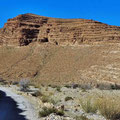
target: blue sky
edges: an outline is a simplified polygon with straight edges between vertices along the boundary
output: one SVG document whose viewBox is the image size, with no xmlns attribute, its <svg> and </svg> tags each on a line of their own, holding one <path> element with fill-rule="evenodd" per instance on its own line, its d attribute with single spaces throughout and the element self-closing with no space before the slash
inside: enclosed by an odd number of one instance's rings
<svg viewBox="0 0 120 120">
<path fill-rule="evenodd" d="M 3 27 L 4 23 L 8 20 L 6 19 L 12 18 L 20 14 L 28 13 L 32 13 L 44 16 L 60 18 L 81 18 L 97 20 L 98 21 L 112 25 L 115 25 L 120 26 L 120 0 L 0 0 L 0 27 Z"/>
</svg>

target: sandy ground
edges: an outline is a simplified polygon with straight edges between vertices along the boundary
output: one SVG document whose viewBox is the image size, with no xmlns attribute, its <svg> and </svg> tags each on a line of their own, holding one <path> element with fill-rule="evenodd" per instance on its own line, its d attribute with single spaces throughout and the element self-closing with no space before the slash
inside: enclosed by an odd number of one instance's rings
<svg viewBox="0 0 120 120">
<path fill-rule="evenodd" d="M 27 99 L 20 95 L 18 95 L 11 90 L 13 89 L 6 87 L 0 87 L 0 91 L 1 91 L 5 92 L 6 96 L 12 98 L 17 104 L 19 109 L 23 111 L 23 112 L 19 114 L 25 116 L 26 119 L 29 120 L 39 120 L 37 116 L 37 114 L 35 110 L 34 105 L 30 103 Z"/>
</svg>

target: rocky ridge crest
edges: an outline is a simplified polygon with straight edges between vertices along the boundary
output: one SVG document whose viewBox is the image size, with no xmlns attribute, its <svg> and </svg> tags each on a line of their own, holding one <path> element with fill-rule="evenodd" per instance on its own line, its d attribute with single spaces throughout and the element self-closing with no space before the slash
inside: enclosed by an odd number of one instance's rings
<svg viewBox="0 0 120 120">
<path fill-rule="evenodd" d="M 23 14 L 11 19 L 10 18 L 1 30 L 0 28 L 0 43 L 1 45 L 5 44 L 12 45 L 17 45 L 22 46 L 27 45 L 33 42 L 43 43 L 46 42 L 52 43 L 58 45 L 73 45 L 77 44 L 78 45 L 82 43 L 101 42 L 119 42 L 120 40 L 120 27 L 116 26 L 113 26 L 101 23 L 96 21 L 84 19 L 62 19 L 46 17 L 36 15 L 32 14 Z"/>
</svg>

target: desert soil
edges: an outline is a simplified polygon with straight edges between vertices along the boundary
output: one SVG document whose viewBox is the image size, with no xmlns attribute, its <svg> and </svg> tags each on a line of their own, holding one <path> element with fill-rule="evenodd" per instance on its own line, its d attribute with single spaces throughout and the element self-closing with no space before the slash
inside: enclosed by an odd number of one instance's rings
<svg viewBox="0 0 120 120">
<path fill-rule="evenodd" d="M 54 46 L 47 44 L 42 45 L 36 44 L 32 44 L 28 46 L 24 47 L 6 46 L 0 47 L 0 77 L 5 78 L 3 79 L 11 81 L 15 80 L 15 81 L 19 80 L 23 78 L 28 78 L 32 81 L 37 85 L 42 84 L 57 84 L 84 83 L 90 83 L 95 84 L 101 82 L 107 82 L 120 83 L 119 78 L 120 80 L 120 44 L 118 43 L 111 44 L 109 43 L 103 44 L 93 44 L 74 46 Z"/>
</svg>

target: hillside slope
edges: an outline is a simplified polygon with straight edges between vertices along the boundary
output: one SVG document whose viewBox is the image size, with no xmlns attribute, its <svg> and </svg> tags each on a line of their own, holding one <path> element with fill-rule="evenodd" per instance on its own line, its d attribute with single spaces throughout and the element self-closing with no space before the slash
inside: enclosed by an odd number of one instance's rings
<svg viewBox="0 0 120 120">
<path fill-rule="evenodd" d="M 120 27 L 112 26 L 91 20 L 79 19 L 59 19 L 44 17 L 39 16 L 31 14 L 24 14 L 8 20 L 8 21 L 0 31 L 0 44 L 1 42 L 0 51 L 0 77 L 10 80 L 18 80 L 22 78 L 29 78 L 37 83 L 50 84 L 58 84 L 82 83 L 80 82 L 86 83 L 90 83 L 94 84 L 101 81 L 106 82 L 110 82 L 119 83 L 120 81 L 120 42 L 119 44 L 120 38 Z"/>
<path fill-rule="evenodd" d="M 87 83 L 93 83 L 105 81 L 118 83 L 120 79 L 120 44 L 114 44 L 109 44 L 91 45 L 69 46 L 57 46 L 46 44 L 42 45 L 36 44 L 32 44 L 28 46 L 22 47 L 18 47 L 8 46 L 0 47 L 0 77 L 2 77 L 9 80 L 18 80 L 22 78 L 29 78 L 39 83 L 49 84 L 68 83 L 66 84 L 75 83 L 82 83 L 80 82 Z"/>
</svg>

